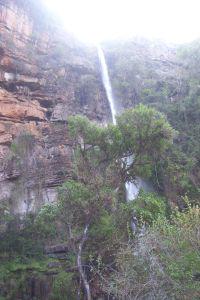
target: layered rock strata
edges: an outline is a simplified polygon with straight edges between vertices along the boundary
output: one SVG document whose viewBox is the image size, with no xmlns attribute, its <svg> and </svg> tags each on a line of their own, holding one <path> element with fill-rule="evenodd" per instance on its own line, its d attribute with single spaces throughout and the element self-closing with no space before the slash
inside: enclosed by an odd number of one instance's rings
<svg viewBox="0 0 200 300">
<path fill-rule="evenodd" d="M 102 84 L 99 70 L 94 67 L 97 60 L 95 50 L 91 53 L 89 49 L 62 30 L 61 26 L 52 17 L 42 5 L 42 1 L 0 0 L 0 7 L 0 197 L 1 203 L 6 203 L 14 213 L 23 213 L 36 210 L 43 203 L 56 200 L 57 187 L 70 176 L 71 162 L 71 144 L 67 129 L 67 119 L 70 114 L 85 114 L 91 119 L 101 122 L 105 122 L 109 118 L 110 112 Z"/>
</svg>

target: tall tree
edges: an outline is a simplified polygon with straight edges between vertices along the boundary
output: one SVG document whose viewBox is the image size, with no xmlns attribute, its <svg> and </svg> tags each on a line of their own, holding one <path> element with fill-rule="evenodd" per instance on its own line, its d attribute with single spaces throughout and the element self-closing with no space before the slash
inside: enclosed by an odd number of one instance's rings
<svg viewBox="0 0 200 300">
<path fill-rule="evenodd" d="M 112 253 L 111 248 L 113 243 L 116 251 L 116 242 L 118 246 L 123 235 L 118 234 L 116 217 L 120 215 L 118 212 L 119 206 L 119 188 L 124 186 L 124 183 L 128 180 L 134 180 L 136 176 L 143 174 L 147 176 L 151 167 L 157 158 L 164 153 L 165 149 L 169 146 L 173 139 L 174 131 L 168 123 L 163 115 L 153 109 L 140 105 L 134 109 L 128 110 L 117 118 L 117 125 L 108 124 L 104 127 L 90 121 L 86 117 L 80 116 L 69 117 L 68 122 L 68 127 L 73 143 L 73 165 L 72 180 L 68 180 L 60 189 L 58 207 L 59 220 L 64 225 L 70 250 L 75 255 L 77 268 L 80 279 L 80 290 L 82 285 L 88 300 L 91 300 L 90 274 L 89 270 L 86 266 L 88 264 L 88 252 L 107 252 Z M 131 155 L 133 158 L 130 164 L 125 163 Z M 104 244 L 104 249 L 100 249 L 99 245 L 99 241 Z M 126 226 L 122 229 L 126 231 L 127 222 L 122 223 Z"/>
</svg>

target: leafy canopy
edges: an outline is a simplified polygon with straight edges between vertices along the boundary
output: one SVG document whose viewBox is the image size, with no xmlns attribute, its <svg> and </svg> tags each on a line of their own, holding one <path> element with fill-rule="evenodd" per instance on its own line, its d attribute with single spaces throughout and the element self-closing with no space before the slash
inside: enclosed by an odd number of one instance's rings
<svg viewBox="0 0 200 300">
<path fill-rule="evenodd" d="M 143 105 L 139 105 L 132 109 L 127 110 L 121 115 L 117 117 L 117 125 L 108 124 L 107 126 L 103 127 L 95 123 L 88 120 L 87 117 L 81 116 L 69 117 L 69 131 L 80 151 L 87 150 L 88 159 L 91 159 L 91 154 L 95 152 L 96 156 L 98 152 L 97 163 L 105 162 L 117 165 L 117 169 L 121 171 L 121 175 L 125 181 L 133 179 L 137 176 L 148 176 L 151 172 L 152 166 L 158 158 L 162 156 L 167 148 L 169 148 L 176 133 L 167 121 L 164 115 L 152 108 L 147 107 Z M 133 158 L 130 164 L 129 158 L 131 155 Z"/>
</svg>

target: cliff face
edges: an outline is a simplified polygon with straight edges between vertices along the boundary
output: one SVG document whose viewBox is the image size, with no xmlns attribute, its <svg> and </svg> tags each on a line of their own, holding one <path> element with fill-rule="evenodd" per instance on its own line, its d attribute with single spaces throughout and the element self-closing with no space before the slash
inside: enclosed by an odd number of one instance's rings
<svg viewBox="0 0 200 300">
<path fill-rule="evenodd" d="M 55 200 L 57 195 L 57 187 L 70 177 L 71 163 L 71 143 L 68 135 L 67 124 L 67 119 L 69 115 L 81 113 L 92 119 L 102 123 L 110 118 L 110 110 L 102 83 L 96 50 L 88 48 L 63 31 L 62 27 L 53 18 L 42 5 L 42 0 L 0 0 L 0 201 L 11 208 L 14 213 L 22 213 L 35 210 L 46 202 Z M 158 42 L 149 42 L 145 40 L 132 40 L 134 41 L 106 43 L 104 47 L 113 89 L 118 106 L 118 110 L 134 106 L 140 102 L 155 107 L 165 113 L 173 127 L 181 133 L 178 138 L 177 147 L 182 148 L 176 160 L 171 163 L 176 169 L 172 172 L 165 169 L 163 177 L 165 194 L 173 201 L 177 202 L 177 195 L 184 195 L 188 185 L 192 193 L 198 187 L 199 177 L 198 155 L 199 148 L 198 125 L 194 131 L 194 124 L 198 122 L 199 112 L 197 100 L 199 95 L 199 60 L 193 57 L 199 57 L 199 46 L 193 49 L 193 54 L 189 51 L 187 56 L 180 58 L 180 54 L 176 47 L 170 47 Z M 177 167 L 177 161 L 183 156 L 189 159 L 181 159 Z M 194 162 L 191 168 L 190 160 Z"/>
<path fill-rule="evenodd" d="M 1 0 L 0 5 L 0 197 L 1 201 L 10 206 L 15 213 L 22 213 L 35 209 L 43 203 L 54 200 L 56 196 L 56 187 L 62 183 L 70 174 L 71 151 L 70 142 L 67 131 L 67 119 L 69 115 L 80 113 L 85 114 L 91 119 L 104 122 L 110 117 L 109 108 L 98 69 L 94 68 L 96 56 L 89 53 L 86 47 L 64 32 L 45 11 L 42 7 L 41 1 Z M 95 61 L 90 61 L 93 56 Z"/>
<path fill-rule="evenodd" d="M 183 63 L 178 56 L 178 47 L 176 46 L 168 45 L 159 41 L 152 41 L 140 38 L 122 42 L 111 42 L 104 45 L 112 83 L 116 98 L 119 108 L 129 108 L 141 102 L 148 104 L 154 104 L 160 101 L 169 102 L 179 101 L 186 93 L 186 88 L 184 84 L 186 69 Z"/>
<path fill-rule="evenodd" d="M 154 176 L 155 185 L 164 193 L 171 202 L 181 203 L 181 197 L 186 195 L 197 203 L 199 202 L 199 191 L 200 173 L 199 168 L 200 130 L 199 126 L 200 112 L 199 98 L 200 92 L 200 82 L 199 78 L 200 60 L 200 42 L 196 41 L 190 44 L 178 46 L 171 45 L 167 45 L 159 41 L 150 41 L 143 39 L 133 39 L 135 40 L 107 43 L 104 46 L 113 88 L 115 96 L 119 109 L 129 108 L 141 103 L 153 107 L 162 112 L 166 115 L 171 125 L 176 129 L 178 133 L 173 146 L 168 155 L 158 162 Z"/>
</svg>

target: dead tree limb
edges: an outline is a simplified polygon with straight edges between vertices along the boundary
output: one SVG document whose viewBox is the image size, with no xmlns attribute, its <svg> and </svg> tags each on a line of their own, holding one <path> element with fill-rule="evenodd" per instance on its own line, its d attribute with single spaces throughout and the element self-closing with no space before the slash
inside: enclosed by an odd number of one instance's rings
<svg viewBox="0 0 200 300">
<path fill-rule="evenodd" d="M 82 256 L 82 252 L 83 246 L 86 240 L 87 240 L 87 237 L 89 225 L 88 223 L 85 227 L 83 235 L 80 243 L 78 248 L 77 263 L 78 269 L 83 282 L 84 287 L 86 292 L 87 298 L 87 300 L 92 300 L 91 296 L 90 287 L 85 274 L 83 269 L 81 257 Z"/>
</svg>

